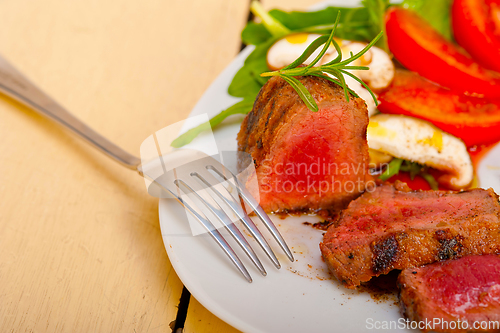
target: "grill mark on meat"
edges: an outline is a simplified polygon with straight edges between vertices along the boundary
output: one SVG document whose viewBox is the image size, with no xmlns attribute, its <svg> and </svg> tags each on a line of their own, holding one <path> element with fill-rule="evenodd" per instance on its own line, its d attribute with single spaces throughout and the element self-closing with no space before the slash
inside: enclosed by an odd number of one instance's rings
<svg viewBox="0 0 500 333">
<path fill-rule="evenodd" d="M 378 242 L 374 242 L 372 249 L 374 257 L 373 260 L 373 267 L 372 269 L 375 274 L 386 271 L 397 259 L 398 249 L 398 243 L 396 239 L 395 235 L 391 235 Z"/>
<path fill-rule="evenodd" d="M 260 138 L 257 142 L 257 146 L 259 149 L 263 148 L 263 144 L 261 139 Z"/>
<path fill-rule="evenodd" d="M 463 244 L 464 237 L 457 235 L 453 236 L 449 230 L 436 230 L 435 235 L 436 238 L 441 245 L 438 251 L 437 257 L 440 260 L 454 259 L 460 257 L 462 252 Z"/>
<path fill-rule="evenodd" d="M 268 115 L 266 119 L 265 125 L 266 129 L 268 127 L 269 121 L 273 113 L 274 108 L 275 110 L 276 98 L 273 98 L 272 101 L 271 110 Z"/>
</svg>

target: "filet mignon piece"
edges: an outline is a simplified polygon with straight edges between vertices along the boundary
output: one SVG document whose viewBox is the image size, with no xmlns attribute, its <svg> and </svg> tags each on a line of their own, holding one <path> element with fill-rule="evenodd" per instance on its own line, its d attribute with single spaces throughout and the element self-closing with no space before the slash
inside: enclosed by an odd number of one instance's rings
<svg viewBox="0 0 500 333">
<path fill-rule="evenodd" d="M 403 270 L 398 279 L 400 306 L 402 314 L 412 321 L 425 322 L 433 322 L 431 326 L 426 327 L 438 332 L 500 332 L 500 257 L 493 255 L 484 255 L 482 256 L 467 256 L 457 260 L 448 260 L 417 268 L 411 268 Z"/>
<path fill-rule="evenodd" d="M 367 192 L 349 204 L 348 208 L 341 213 L 337 222 L 329 227 L 320 246 L 324 258 L 332 274 L 348 288 L 353 289 L 362 282 L 369 281 L 372 277 L 387 273 L 392 270 L 420 266 L 442 260 L 458 258 L 473 254 L 491 254 L 500 253 L 500 205 L 497 196 L 493 190 L 475 189 L 461 192 L 445 191 L 411 191 L 404 182 L 394 185 L 381 185 L 371 192 Z"/>
<path fill-rule="evenodd" d="M 266 212 L 315 211 L 322 209 L 338 210 L 346 207 L 349 202 L 361 194 L 365 189 L 366 183 L 370 180 L 368 148 L 366 138 L 366 130 L 368 123 L 368 116 L 366 106 L 363 100 L 352 96 L 346 101 L 343 90 L 338 85 L 318 77 L 309 76 L 297 78 L 309 91 L 319 106 L 319 112 L 309 110 L 292 87 L 281 78 L 273 77 L 262 88 L 254 104 L 253 109 L 243 121 L 238 137 L 238 150 L 249 153 L 254 160 L 260 195 L 260 204 Z"/>
</svg>

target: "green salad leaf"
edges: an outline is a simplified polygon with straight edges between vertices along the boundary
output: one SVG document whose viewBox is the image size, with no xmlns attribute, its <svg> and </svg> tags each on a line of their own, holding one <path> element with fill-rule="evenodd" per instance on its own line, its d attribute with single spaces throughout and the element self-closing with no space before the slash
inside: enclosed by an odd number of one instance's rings
<svg viewBox="0 0 500 333">
<path fill-rule="evenodd" d="M 308 12 L 294 11 L 288 12 L 277 9 L 270 10 L 269 15 L 279 21 L 293 33 L 306 32 L 310 33 L 329 34 L 333 28 L 334 23 L 338 12 L 340 11 L 341 17 L 336 34 L 338 38 L 361 41 L 371 40 L 376 36 L 378 32 L 374 32 L 370 18 L 369 9 L 362 7 L 353 8 L 333 7 L 328 7 L 318 11 Z M 242 39 L 246 44 L 257 45 L 266 42 L 274 36 L 271 33 L 267 32 L 263 23 L 259 23 L 249 22 L 242 32 Z M 264 39 L 267 35 L 268 39 Z"/>
<path fill-rule="evenodd" d="M 385 31 L 385 13 L 389 4 L 389 0 L 362 0 L 362 4 L 369 14 L 369 18 L 371 33 L 376 34 L 383 30 L 384 33 L 382 37 L 376 45 L 382 49 L 389 53 L 389 49 L 387 43 Z"/>
<path fill-rule="evenodd" d="M 204 131 L 211 129 L 218 125 L 229 116 L 239 114 L 246 114 L 251 111 L 256 96 L 246 98 L 239 102 L 224 110 L 214 117 L 207 122 L 201 124 L 189 130 L 178 137 L 170 145 L 175 148 L 179 148 L 189 143 L 197 136 Z"/>
<path fill-rule="evenodd" d="M 244 29 L 241 34 L 242 42 L 247 45 L 255 45 L 263 43 L 270 39 L 272 36 L 263 24 L 253 23 L 255 22 L 249 22 Z"/>
<path fill-rule="evenodd" d="M 428 171 L 428 167 L 419 164 L 415 162 L 410 161 L 397 158 L 394 158 L 387 166 L 385 170 L 379 177 L 382 181 L 385 181 L 396 175 L 398 175 L 400 171 L 408 172 L 412 181 L 417 175 L 422 177 L 428 183 L 432 190 L 438 190 L 438 183 L 432 175 Z"/>
<path fill-rule="evenodd" d="M 243 67 L 237 72 L 228 88 L 228 92 L 231 96 L 244 98 L 250 96 L 256 96 L 263 85 L 267 80 L 260 77 L 261 73 L 268 70 L 268 67 L 265 59 L 259 58 L 254 59 L 247 59 Z"/>
<path fill-rule="evenodd" d="M 398 174 L 399 174 L 400 168 L 404 160 L 397 158 L 392 159 L 385 170 L 379 177 L 382 181 L 385 181 L 394 176 Z"/>
</svg>

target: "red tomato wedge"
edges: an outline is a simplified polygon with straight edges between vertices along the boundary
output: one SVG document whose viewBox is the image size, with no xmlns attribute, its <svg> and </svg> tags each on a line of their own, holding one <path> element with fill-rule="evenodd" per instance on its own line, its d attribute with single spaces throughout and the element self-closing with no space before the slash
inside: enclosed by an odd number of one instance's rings
<svg viewBox="0 0 500 333">
<path fill-rule="evenodd" d="M 452 7 L 452 24 L 455 38 L 458 43 L 481 64 L 486 67 L 500 72 L 500 0 L 455 0 Z"/>
<path fill-rule="evenodd" d="M 470 57 L 466 52 L 456 45 L 446 40 L 425 21 L 412 11 L 399 7 L 392 7 L 386 13 L 386 30 L 389 49 L 400 62 L 407 68 L 434 82 L 462 93 L 477 94 L 489 97 L 500 98 L 500 73 L 488 70 L 481 66 Z"/>
<path fill-rule="evenodd" d="M 500 141 L 500 100 L 490 100 L 483 98 L 469 96 L 451 91 L 433 83 L 410 71 L 398 69 L 395 73 L 394 79 L 390 87 L 378 96 L 380 103 L 378 108 L 382 113 L 401 114 L 411 116 L 429 121 L 444 131 L 462 139 L 467 146 L 485 144 Z"/>
</svg>

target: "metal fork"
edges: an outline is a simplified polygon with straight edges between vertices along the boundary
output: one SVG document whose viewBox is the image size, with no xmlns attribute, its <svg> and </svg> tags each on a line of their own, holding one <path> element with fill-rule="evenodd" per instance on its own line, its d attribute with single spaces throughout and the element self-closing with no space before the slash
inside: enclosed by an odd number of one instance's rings
<svg viewBox="0 0 500 333">
<path fill-rule="evenodd" d="M 241 247 L 258 269 L 262 275 L 266 275 L 266 271 L 252 248 L 235 224 L 230 216 L 232 213 L 244 225 L 273 263 L 276 268 L 280 268 L 280 264 L 268 243 L 248 215 L 242 204 L 241 199 L 253 210 L 266 227 L 290 260 L 294 262 L 293 255 L 275 226 L 253 197 L 230 170 L 213 158 L 201 152 L 185 150 L 177 150 L 167 156 L 160 156 L 162 166 L 173 160 L 177 161 L 177 165 L 170 165 L 171 170 L 164 172 L 159 176 L 151 176 L 141 163 L 141 159 L 125 151 L 93 130 L 71 114 L 32 83 L 2 57 L 0 55 L 0 92 L 56 122 L 76 134 L 108 156 L 128 168 L 134 170 L 151 181 L 161 190 L 168 193 L 186 208 L 213 238 L 248 282 L 253 282 L 250 274 L 234 251 L 215 226 L 222 224 Z"/>
</svg>

